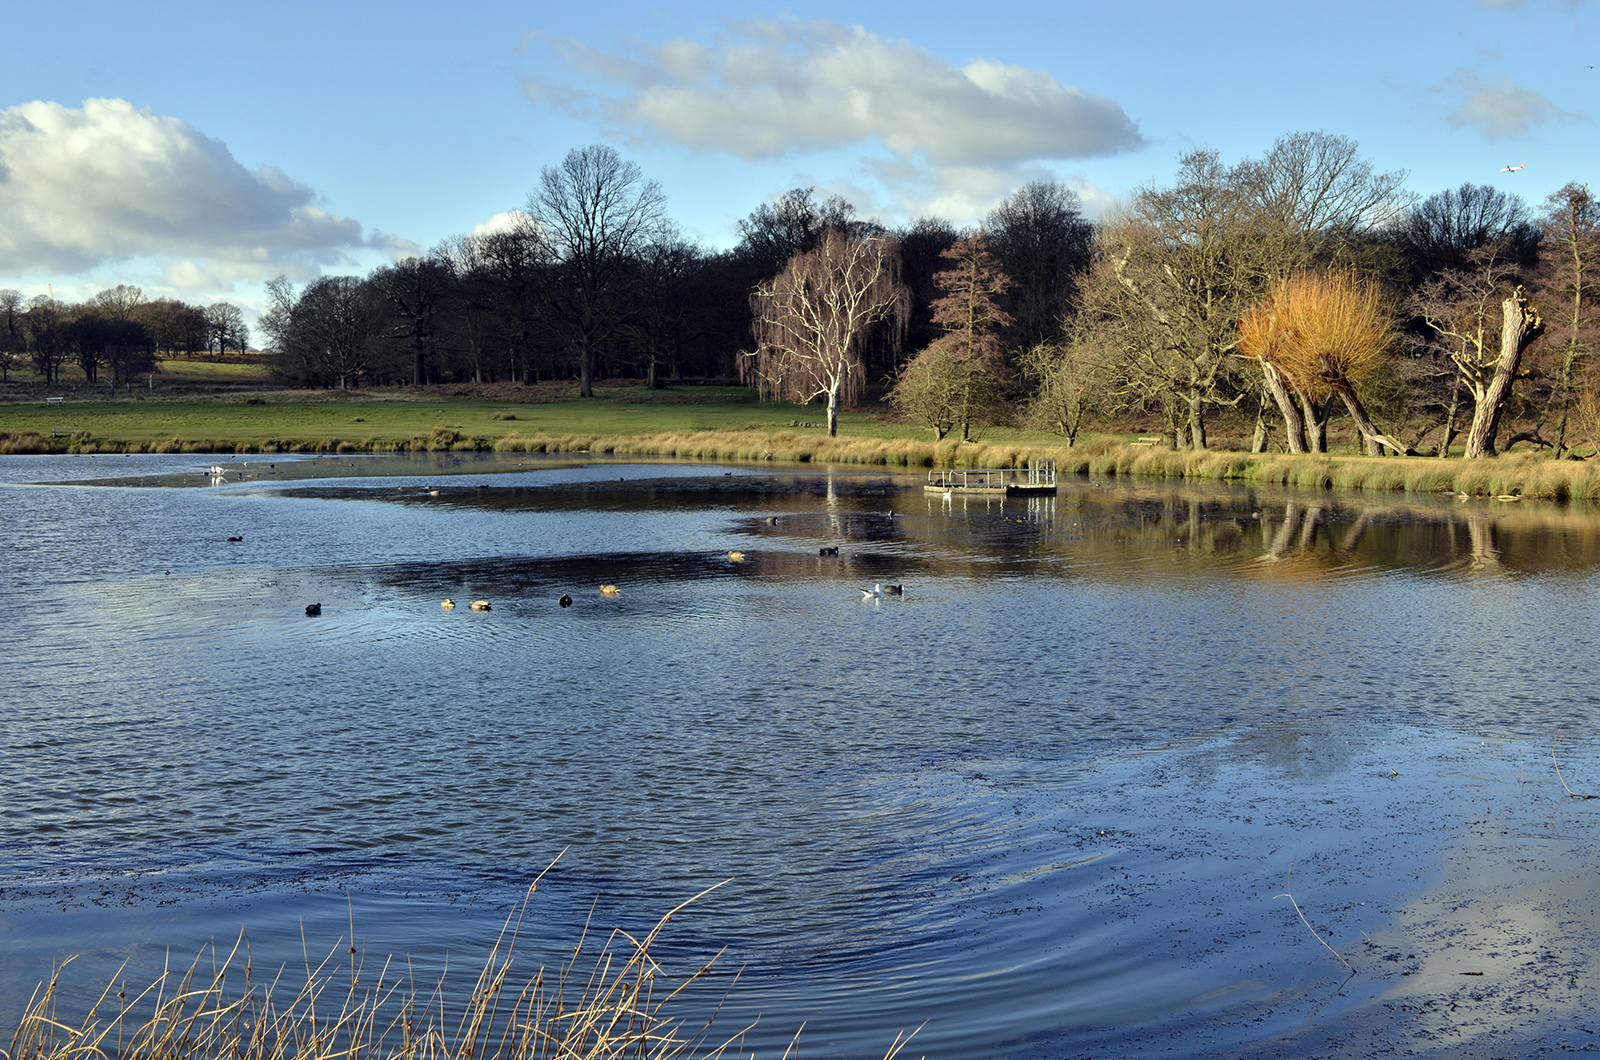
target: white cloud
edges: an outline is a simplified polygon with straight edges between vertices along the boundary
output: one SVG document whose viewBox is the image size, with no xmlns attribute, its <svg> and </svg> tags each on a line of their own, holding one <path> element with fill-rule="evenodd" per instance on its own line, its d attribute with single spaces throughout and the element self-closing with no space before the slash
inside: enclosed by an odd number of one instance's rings
<svg viewBox="0 0 1600 1060">
<path fill-rule="evenodd" d="M 861 161 L 909 215 L 930 208 L 959 220 L 973 218 L 1048 161 L 1107 155 L 1144 146 L 1137 126 L 1116 102 L 1062 83 L 1049 73 L 979 58 L 960 67 L 909 43 L 826 21 L 755 20 L 731 25 L 711 45 L 682 38 L 620 54 L 606 54 L 570 39 L 532 35 L 566 61 L 580 85 L 540 77 L 526 82 L 534 101 L 599 122 L 613 135 L 637 141 L 665 142 L 753 161 L 842 148 L 879 149 Z"/>
<path fill-rule="evenodd" d="M 608 55 L 568 39 L 540 36 L 586 80 L 604 87 L 593 93 L 545 80 L 529 81 L 530 97 L 599 116 L 620 133 L 753 159 L 878 140 L 895 158 L 924 157 L 937 164 L 989 165 L 1109 154 L 1143 145 L 1136 126 L 1115 102 L 1060 83 L 1050 73 L 979 59 L 959 68 L 920 47 L 831 22 L 757 20 L 733 25 L 711 46 L 679 38 L 626 56 Z"/>
<path fill-rule="evenodd" d="M 319 209 L 312 190 L 270 166 L 248 171 L 224 145 L 177 118 L 160 116 L 121 99 L 89 99 L 79 110 L 40 100 L 0 111 L 0 274 L 76 274 L 110 263 L 152 258 L 170 283 L 187 287 L 259 280 L 280 271 L 313 276 L 320 265 L 346 261 L 351 250 L 369 247 L 397 254 L 407 243 L 380 235 L 365 239 L 360 223 Z"/>
<path fill-rule="evenodd" d="M 1527 134 L 1535 126 L 1555 122 L 1569 123 L 1584 120 L 1582 116 L 1563 111 L 1543 95 L 1507 79 L 1461 67 L 1438 90 L 1457 97 L 1460 103 L 1446 116 L 1449 124 L 1456 129 L 1475 128 L 1491 141 Z"/>
<path fill-rule="evenodd" d="M 474 224 L 471 235 L 482 236 L 512 231 L 528 223 L 531 218 L 521 210 L 512 210 L 494 214 L 486 220 Z"/>
</svg>

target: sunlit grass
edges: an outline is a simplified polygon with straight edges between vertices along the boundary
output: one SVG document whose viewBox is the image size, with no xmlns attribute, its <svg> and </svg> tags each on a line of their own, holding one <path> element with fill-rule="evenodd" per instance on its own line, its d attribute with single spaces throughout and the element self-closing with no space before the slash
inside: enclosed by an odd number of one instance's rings
<svg viewBox="0 0 1600 1060">
<path fill-rule="evenodd" d="M 116 400 L 0 403 L 0 453 L 221 453 L 474 451 L 625 454 L 689 460 L 863 465 L 902 469 L 1020 467 L 1035 459 L 1056 459 L 1061 473 L 1249 482 L 1318 489 L 1334 488 L 1416 493 L 1450 491 L 1482 496 L 1600 500 L 1600 461 L 1554 461 L 1532 451 L 1476 461 L 1363 456 L 1354 454 L 1251 454 L 1222 449 L 1173 451 L 1159 445 L 1132 444 L 1130 435 L 1087 437 L 1075 448 L 1043 432 L 996 427 L 977 442 L 933 441 L 927 432 L 864 409 L 843 412 L 838 437 L 827 436 L 820 407 L 762 403 L 752 391 L 729 387 L 653 393 L 636 386 L 612 385 L 594 399 L 578 400 L 568 385 L 548 384 L 526 389 L 527 401 L 506 400 L 524 388 L 511 387 L 491 401 L 464 387 L 341 392 L 261 391 L 202 398 L 153 399 L 139 392 Z"/>
</svg>

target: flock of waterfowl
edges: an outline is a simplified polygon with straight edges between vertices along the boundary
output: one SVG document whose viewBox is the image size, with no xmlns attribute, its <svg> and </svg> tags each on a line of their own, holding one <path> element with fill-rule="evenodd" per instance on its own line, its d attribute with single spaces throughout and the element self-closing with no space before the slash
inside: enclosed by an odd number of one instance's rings
<svg viewBox="0 0 1600 1060">
<path fill-rule="evenodd" d="M 887 596 L 904 596 L 904 585 L 876 583 L 872 589 L 858 588 L 864 599 L 877 599 Z M 492 610 L 492 602 L 488 600 L 471 600 L 467 606 L 472 611 L 487 612 Z M 608 583 L 599 586 L 599 595 L 609 597 L 621 596 L 620 586 Z M 735 550 L 727 552 L 728 562 L 736 564 L 743 563 L 747 558 L 745 552 Z M 824 557 L 838 557 L 839 549 L 836 545 L 819 548 L 818 555 Z M 318 602 L 305 606 L 306 616 L 321 616 L 323 606 Z M 573 597 L 564 591 L 557 601 L 560 608 L 567 608 L 573 606 Z M 458 606 L 453 598 L 444 598 L 440 605 L 444 611 L 453 611 Z M 243 538 L 229 538 L 231 542 Z"/>
</svg>

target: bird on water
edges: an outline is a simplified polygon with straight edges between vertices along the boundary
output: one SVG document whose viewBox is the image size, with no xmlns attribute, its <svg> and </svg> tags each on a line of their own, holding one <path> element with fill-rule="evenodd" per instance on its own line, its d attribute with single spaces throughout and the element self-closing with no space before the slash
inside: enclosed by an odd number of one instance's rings
<svg viewBox="0 0 1600 1060">
<path fill-rule="evenodd" d="M 903 595 L 904 587 L 898 583 L 897 585 L 885 585 L 881 587 L 885 595 L 891 595 L 898 596 Z"/>
<path fill-rule="evenodd" d="M 441 608 L 447 611 L 454 610 L 456 605 L 453 599 L 449 598 L 446 598 L 441 601 Z"/>
<path fill-rule="evenodd" d="M 620 595 L 620 591 L 619 587 L 613 584 L 608 584 L 600 586 L 600 592 L 602 595 L 613 596 Z"/>
<path fill-rule="evenodd" d="M 306 616 L 317 616 L 321 615 L 323 605 L 319 602 L 306 605 L 305 610 Z"/>
<path fill-rule="evenodd" d="M 566 608 L 571 606 L 573 602 L 571 596 L 564 592 L 560 597 L 558 601 L 559 607 Z"/>
<path fill-rule="evenodd" d="M 859 590 L 864 599 L 871 599 L 880 598 L 883 594 L 883 589 L 881 584 L 876 584 L 872 589 L 860 588 Z"/>
<path fill-rule="evenodd" d="M 486 612 L 492 609 L 490 600 L 474 600 L 469 603 L 469 610 Z"/>
</svg>

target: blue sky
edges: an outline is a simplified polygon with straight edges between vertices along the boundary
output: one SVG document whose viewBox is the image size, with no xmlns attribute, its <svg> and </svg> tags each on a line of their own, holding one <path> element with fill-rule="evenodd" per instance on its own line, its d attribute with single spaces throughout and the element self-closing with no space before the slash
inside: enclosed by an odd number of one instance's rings
<svg viewBox="0 0 1600 1060">
<path fill-rule="evenodd" d="M 1599 179 L 1600 4 L 1573 0 L 1208 4 L 1165 2 L 816 3 L 778 8 L 593 0 L 587 3 L 29 4 L 8 11 L 6 61 L 0 64 L 0 286 L 76 299 L 120 282 L 194 301 L 258 302 L 263 281 L 282 271 L 303 282 L 323 272 L 357 272 L 472 229 L 523 203 L 541 168 L 585 143 L 610 142 L 662 184 L 673 215 L 690 235 L 718 248 L 734 241 L 736 221 L 776 193 L 803 183 L 838 192 L 892 224 L 929 210 L 967 224 L 1023 181 L 1047 175 L 1076 187 L 1093 213 L 1143 184 L 1169 180 L 1179 155 L 1194 147 L 1217 148 L 1230 162 L 1260 152 L 1285 133 L 1314 129 L 1353 137 L 1380 170 L 1405 169 L 1420 196 L 1473 180 L 1520 192 L 1533 206 L 1568 181 Z"/>
</svg>

